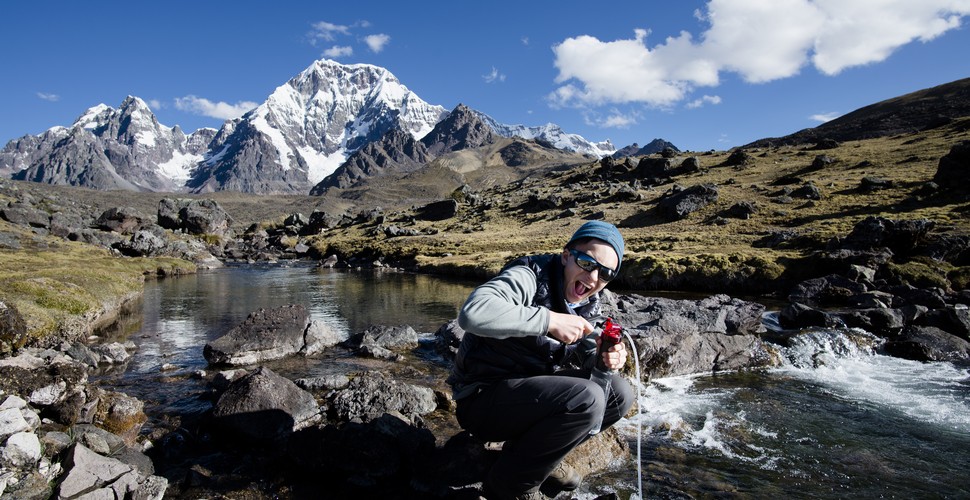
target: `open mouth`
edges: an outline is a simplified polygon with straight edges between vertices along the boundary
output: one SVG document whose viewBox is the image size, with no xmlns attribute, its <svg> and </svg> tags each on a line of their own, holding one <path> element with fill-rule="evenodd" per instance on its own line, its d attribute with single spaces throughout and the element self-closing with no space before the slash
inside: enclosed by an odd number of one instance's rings
<svg viewBox="0 0 970 500">
<path fill-rule="evenodd" d="M 574 285 L 574 295 L 577 297 L 582 297 L 593 288 L 579 281 L 576 281 Z"/>
</svg>

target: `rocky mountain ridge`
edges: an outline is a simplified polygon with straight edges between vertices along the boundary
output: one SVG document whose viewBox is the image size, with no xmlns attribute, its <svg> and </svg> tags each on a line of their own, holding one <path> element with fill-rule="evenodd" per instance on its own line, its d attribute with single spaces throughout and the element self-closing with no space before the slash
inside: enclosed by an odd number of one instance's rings
<svg viewBox="0 0 970 500">
<path fill-rule="evenodd" d="M 103 104 L 90 108 L 69 127 L 55 127 L 37 136 L 28 135 L 10 142 L 0 152 L 0 176 L 29 181 L 111 190 L 203 193 L 228 190 L 259 194 L 306 194 L 364 146 L 379 140 L 396 127 L 420 140 L 450 114 L 445 108 L 422 101 L 385 68 L 364 64 L 347 65 L 321 59 L 277 89 L 263 103 L 239 119 L 227 120 L 219 130 L 203 129 L 187 135 L 178 127 L 162 126 L 143 100 L 130 95 L 117 110 Z M 485 128 L 492 128 L 491 134 L 508 137 L 516 136 L 548 142 L 566 150 L 601 156 L 612 153 L 614 148 L 608 142 L 595 144 L 551 124 L 541 127 L 503 126 L 479 112 L 485 123 L 475 134 L 486 134 Z M 460 138 L 438 138 L 430 141 L 443 144 L 435 156 L 461 142 Z"/>
</svg>

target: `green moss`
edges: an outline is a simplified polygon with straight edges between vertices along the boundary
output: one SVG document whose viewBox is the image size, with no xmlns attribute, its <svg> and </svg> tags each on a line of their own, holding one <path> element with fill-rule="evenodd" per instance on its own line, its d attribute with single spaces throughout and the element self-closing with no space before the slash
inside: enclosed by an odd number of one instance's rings
<svg viewBox="0 0 970 500">
<path fill-rule="evenodd" d="M 970 266 L 966 266 L 962 267 L 956 267 L 947 273 L 947 278 L 949 279 L 952 289 L 957 290 L 963 290 L 970 289 Z"/>
<path fill-rule="evenodd" d="M 195 271 L 195 266 L 189 262 L 172 258 L 120 258 L 101 248 L 76 242 L 67 242 L 51 238 L 44 246 L 22 248 L 18 250 L 0 249 L 0 300 L 14 304 L 20 312 L 27 326 L 28 336 L 35 341 L 54 335 L 59 335 L 77 331 L 108 308 L 118 306 L 124 299 L 141 292 L 146 276 L 161 274 L 183 274 Z"/>
<path fill-rule="evenodd" d="M 901 263 L 888 263 L 885 267 L 893 280 L 902 283 L 906 283 L 919 288 L 926 288 L 935 287 L 945 289 L 950 288 L 950 283 L 947 277 L 948 272 L 953 269 L 951 265 L 934 261 L 929 259 L 915 259 L 910 261 Z"/>
</svg>

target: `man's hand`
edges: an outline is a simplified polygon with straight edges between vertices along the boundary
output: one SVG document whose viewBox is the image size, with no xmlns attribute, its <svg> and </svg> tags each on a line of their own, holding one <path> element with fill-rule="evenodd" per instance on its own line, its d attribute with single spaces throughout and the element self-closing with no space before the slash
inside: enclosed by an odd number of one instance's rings
<svg viewBox="0 0 970 500">
<path fill-rule="evenodd" d="M 602 357 L 606 367 L 610 370 L 620 370 L 625 364 L 627 354 L 624 343 L 620 341 L 605 352 L 602 353 Z M 600 345 L 602 337 L 597 337 L 597 348 Z"/>
<path fill-rule="evenodd" d="M 566 344 L 571 344 L 577 342 L 589 333 L 593 331 L 593 325 L 580 316 L 576 315 L 566 314 L 549 311 L 550 318 L 548 332 L 552 337 Z"/>
</svg>

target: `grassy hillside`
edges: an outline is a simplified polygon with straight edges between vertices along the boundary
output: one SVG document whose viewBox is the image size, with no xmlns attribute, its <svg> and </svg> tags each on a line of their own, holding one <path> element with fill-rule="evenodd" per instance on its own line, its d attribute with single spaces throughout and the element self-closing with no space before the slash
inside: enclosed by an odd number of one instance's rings
<svg viewBox="0 0 970 500">
<path fill-rule="evenodd" d="M 965 197 L 941 194 L 920 198 L 920 188 L 934 177 L 940 159 L 953 145 L 970 138 L 970 119 L 960 119 L 938 128 L 914 133 L 842 143 L 834 149 L 815 150 L 811 144 L 770 148 L 749 148 L 747 164 L 725 166 L 732 152 L 683 153 L 672 161 L 676 165 L 689 156 L 697 156 L 701 166 L 700 172 L 674 178 L 672 183 L 637 188 L 635 194 L 614 195 L 623 183 L 598 174 L 599 162 L 592 162 L 477 191 L 481 205 L 463 205 L 458 216 L 445 222 L 411 221 L 408 211 L 390 212 L 384 224 L 398 224 L 427 234 L 416 236 L 386 238 L 372 225 L 328 232 L 313 239 L 321 252 L 351 255 L 367 252 L 392 259 L 412 258 L 422 269 L 440 272 L 485 275 L 494 272 L 510 257 L 526 252 L 557 251 L 576 227 L 586 218 L 600 218 L 618 224 L 628 241 L 622 285 L 635 289 L 668 288 L 731 292 L 742 282 L 749 292 L 771 291 L 782 274 L 795 272 L 795 263 L 833 238 L 847 235 L 856 223 L 870 215 L 896 219 L 931 219 L 940 231 L 970 235 L 966 216 L 970 203 Z M 657 203 L 676 185 L 687 187 L 700 184 L 717 185 L 719 200 L 682 220 L 669 221 L 658 212 Z M 758 241 L 783 230 L 798 236 L 785 248 L 766 248 Z M 753 203 L 757 211 L 747 220 L 725 217 L 724 212 L 739 201 Z M 822 196 L 815 200 L 784 193 L 812 182 Z M 885 181 L 889 188 L 867 192 L 859 189 L 864 177 Z M 815 157 L 825 154 L 832 162 L 813 170 Z"/>
</svg>

